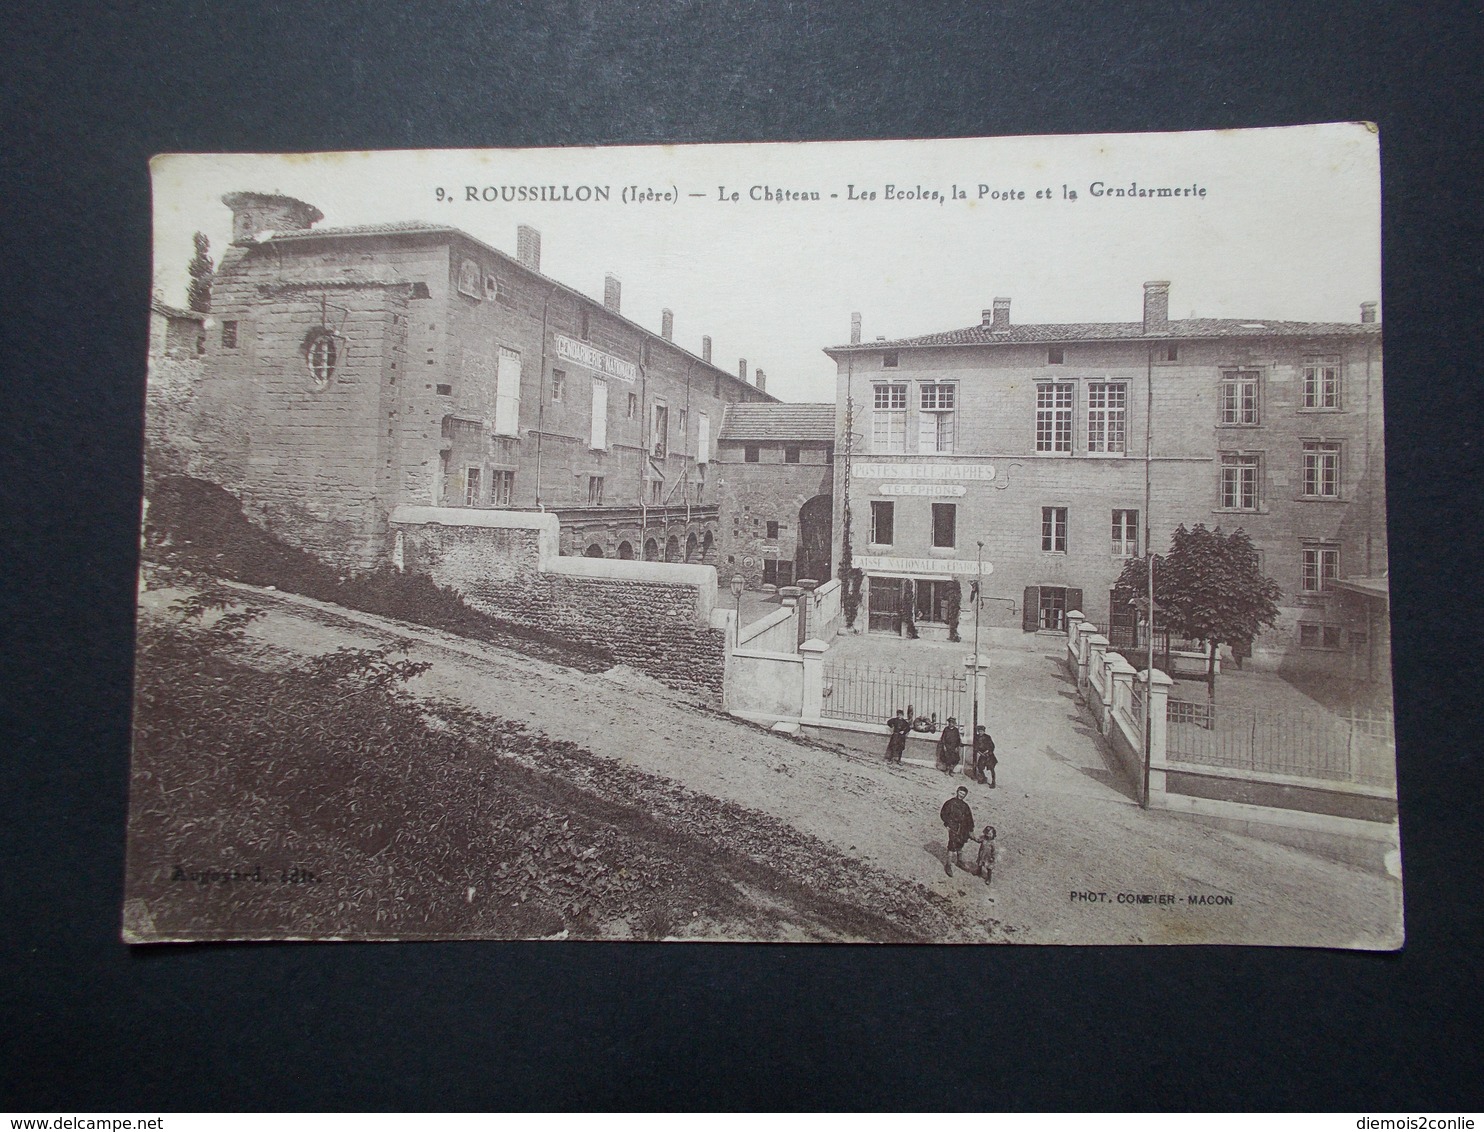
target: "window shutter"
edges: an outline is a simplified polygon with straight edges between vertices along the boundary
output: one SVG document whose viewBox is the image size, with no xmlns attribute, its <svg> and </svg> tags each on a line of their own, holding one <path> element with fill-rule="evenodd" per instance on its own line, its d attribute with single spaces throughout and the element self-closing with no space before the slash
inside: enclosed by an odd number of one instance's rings
<svg viewBox="0 0 1484 1132">
<path fill-rule="evenodd" d="M 1076 611 L 1085 613 L 1083 606 L 1083 591 L 1079 589 L 1068 588 L 1067 593 L 1067 607 L 1068 611 Z"/>
<path fill-rule="evenodd" d="M 591 448 L 597 450 L 606 450 L 608 446 L 606 438 L 608 389 L 606 381 L 594 379 L 592 383 L 591 428 Z"/>
<path fill-rule="evenodd" d="M 1022 615 L 1022 629 L 1026 632 L 1033 632 L 1037 630 L 1039 619 L 1039 587 L 1029 586 L 1024 588 Z"/>
<path fill-rule="evenodd" d="M 521 357 L 518 352 L 502 347 L 499 352 L 496 376 L 494 430 L 497 434 L 513 436 L 518 435 L 521 376 Z"/>
<path fill-rule="evenodd" d="M 709 415 L 705 413 L 700 413 L 698 419 L 697 462 L 704 464 L 709 462 L 710 456 L 710 442 Z"/>
</svg>

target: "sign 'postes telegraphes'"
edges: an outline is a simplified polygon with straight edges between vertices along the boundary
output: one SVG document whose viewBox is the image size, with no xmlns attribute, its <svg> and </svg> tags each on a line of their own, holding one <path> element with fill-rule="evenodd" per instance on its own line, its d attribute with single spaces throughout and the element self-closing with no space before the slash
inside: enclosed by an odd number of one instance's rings
<svg viewBox="0 0 1484 1132">
<path fill-rule="evenodd" d="M 992 464 L 949 464 L 925 462 L 921 463 L 860 463 L 853 468 L 853 475 L 865 479 L 909 479 L 991 481 L 996 478 L 996 470 Z"/>
</svg>

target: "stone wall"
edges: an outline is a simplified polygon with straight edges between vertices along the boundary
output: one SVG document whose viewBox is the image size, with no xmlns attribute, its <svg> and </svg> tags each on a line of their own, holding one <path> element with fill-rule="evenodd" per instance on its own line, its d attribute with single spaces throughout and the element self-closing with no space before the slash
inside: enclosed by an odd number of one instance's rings
<svg viewBox="0 0 1484 1132">
<path fill-rule="evenodd" d="M 786 445 L 800 449 L 798 463 L 785 463 L 785 444 L 761 442 L 755 444 L 722 440 L 711 472 L 715 480 L 715 497 L 720 506 L 717 566 L 727 577 L 740 572 L 750 590 L 764 585 L 764 564 L 770 560 L 789 564 L 783 584 L 792 584 L 801 576 L 800 511 L 810 500 L 833 492 L 833 463 L 826 443 L 799 443 Z M 758 448 L 759 460 L 750 464 L 744 459 L 748 447 Z M 828 577 L 815 577 L 814 581 L 825 582 Z"/>
<path fill-rule="evenodd" d="M 420 573 L 460 592 L 470 605 L 510 622 L 530 626 L 609 651 L 619 663 L 628 665 L 678 690 L 700 694 L 719 704 L 726 672 L 726 630 L 712 621 L 716 605 L 716 574 L 710 566 L 558 556 L 559 524 L 555 515 L 456 508 L 402 507 L 393 512 L 394 557 L 404 570 Z"/>
</svg>

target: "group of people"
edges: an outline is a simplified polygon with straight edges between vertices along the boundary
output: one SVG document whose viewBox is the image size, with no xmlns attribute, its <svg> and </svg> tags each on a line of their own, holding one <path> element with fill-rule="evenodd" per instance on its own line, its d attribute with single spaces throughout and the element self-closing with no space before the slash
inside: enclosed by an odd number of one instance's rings
<svg viewBox="0 0 1484 1132">
<path fill-rule="evenodd" d="M 996 829 L 988 824 L 977 838 L 974 834 L 975 822 L 967 801 L 968 787 L 960 786 L 941 808 L 940 817 L 948 832 L 948 852 L 944 859 L 945 874 L 952 877 L 954 862 L 981 877 L 986 885 L 990 884 L 996 856 Z M 963 764 L 965 773 L 980 783 L 995 789 L 997 761 L 995 743 L 984 724 L 975 725 L 971 755 L 968 764 L 963 763 L 963 737 L 954 717 L 949 717 L 941 731 L 936 747 L 936 767 L 950 776 Z M 887 723 L 889 738 L 885 757 L 888 762 L 901 763 L 909 733 L 916 728 L 911 706 L 904 712 L 899 709 Z M 965 846 L 970 840 L 978 842 L 977 857 L 971 870 L 964 862 L 962 854 Z"/>
<path fill-rule="evenodd" d="M 954 797 L 946 801 L 940 811 L 940 818 L 948 830 L 948 854 L 944 860 L 945 874 L 951 877 L 953 873 L 952 865 L 956 863 L 962 868 L 966 868 L 962 856 L 964 845 L 971 840 L 977 841 L 979 845 L 976 861 L 971 871 L 981 877 L 989 886 L 996 857 L 996 829 L 987 824 L 978 838 L 974 837 L 974 819 L 967 801 L 968 787 L 959 786 Z"/>
<path fill-rule="evenodd" d="M 964 772 L 980 783 L 995 788 L 997 760 L 994 741 L 983 724 L 975 726 L 971 758 Z M 963 737 L 954 717 L 948 717 L 936 746 L 936 765 L 940 771 L 951 775 L 960 767 L 962 760 Z M 900 708 L 888 722 L 889 736 L 885 757 L 888 762 L 901 763 L 909 732 L 915 728 L 910 706 L 905 713 Z"/>
</svg>

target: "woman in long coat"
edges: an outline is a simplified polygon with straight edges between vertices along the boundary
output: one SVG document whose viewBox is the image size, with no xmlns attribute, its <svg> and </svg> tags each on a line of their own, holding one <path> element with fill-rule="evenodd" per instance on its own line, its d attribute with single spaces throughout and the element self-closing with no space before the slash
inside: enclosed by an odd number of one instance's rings
<svg viewBox="0 0 1484 1132">
<path fill-rule="evenodd" d="M 959 766 L 961 755 L 962 736 L 953 717 L 949 717 L 942 730 L 936 750 L 937 768 L 950 776 Z"/>
</svg>

